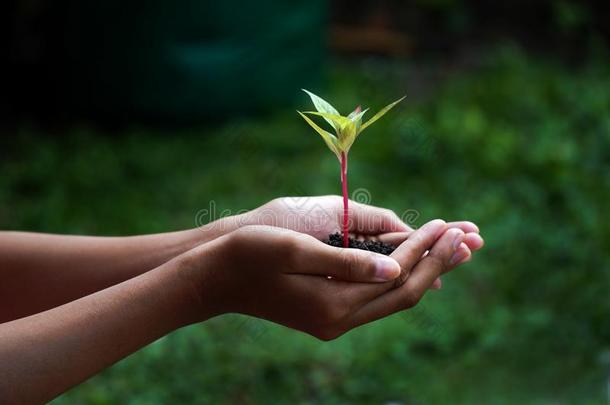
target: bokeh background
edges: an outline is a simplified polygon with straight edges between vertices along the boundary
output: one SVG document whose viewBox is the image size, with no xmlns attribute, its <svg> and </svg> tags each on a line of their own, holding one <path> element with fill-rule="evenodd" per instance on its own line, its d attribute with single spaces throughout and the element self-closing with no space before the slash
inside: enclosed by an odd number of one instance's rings
<svg viewBox="0 0 610 405">
<path fill-rule="evenodd" d="M 56 399 L 55 404 L 272 403 L 382 403 L 403 404 L 466 403 L 607 403 L 610 393 L 610 217 L 610 71 L 609 34 L 610 8 L 607 2 L 545 1 L 492 2 L 451 0 L 383 1 L 181 1 L 11 1 L 3 3 L 4 64 L 0 153 L 0 228 L 60 233 L 126 235 L 186 229 L 211 219 L 197 214 L 213 206 L 211 215 L 256 207 L 277 196 L 339 194 L 339 169 L 335 158 L 294 111 L 311 107 L 302 86 L 329 100 L 344 114 L 359 104 L 374 110 L 407 93 L 407 100 L 364 134 L 352 148 L 350 170 L 351 189 L 363 188 L 372 204 L 393 208 L 415 227 L 432 218 L 469 219 L 478 223 L 488 244 L 473 262 L 446 276 L 442 291 L 429 293 L 417 308 L 360 328 L 328 344 L 270 323 L 232 314 L 172 333 Z"/>
</svg>

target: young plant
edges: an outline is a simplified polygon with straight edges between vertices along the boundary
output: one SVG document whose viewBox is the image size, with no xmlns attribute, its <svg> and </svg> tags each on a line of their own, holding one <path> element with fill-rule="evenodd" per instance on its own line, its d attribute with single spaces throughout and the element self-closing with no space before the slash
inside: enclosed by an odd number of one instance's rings
<svg viewBox="0 0 610 405">
<path fill-rule="evenodd" d="M 350 148 L 359 134 L 389 111 L 392 108 L 406 97 L 405 96 L 385 107 L 362 125 L 362 119 L 368 108 L 364 110 L 359 106 L 347 116 L 341 116 L 337 110 L 329 103 L 316 95 L 304 89 L 301 89 L 309 95 L 317 111 L 307 111 L 305 112 L 297 111 L 303 118 L 323 139 L 331 151 L 336 155 L 340 162 L 341 168 L 341 179 L 343 199 L 343 247 L 349 247 L 348 230 L 349 219 L 348 196 L 347 167 L 348 155 Z M 322 117 L 331 126 L 335 133 L 335 135 L 321 128 L 311 119 L 306 114 Z"/>
</svg>

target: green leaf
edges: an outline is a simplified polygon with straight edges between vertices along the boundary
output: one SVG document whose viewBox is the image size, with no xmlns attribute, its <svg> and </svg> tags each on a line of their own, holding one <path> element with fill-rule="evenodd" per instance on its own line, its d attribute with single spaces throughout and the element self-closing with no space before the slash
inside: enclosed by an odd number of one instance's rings
<svg viewBox="0 0 610 405">
<path fill-rule="evenodd" d="M 321 113 L 325 113 L 337 115 L 340 115 L 338 111 L 329 103 L 323 99 L 305 89 L 301 89 L 308 94 L 312 101 L 317 111 Z M 335 130 L 339 130 L 339 128 L 335 128 L 334 124 L 330 120 L 326 118 L 325 119 Z"/>
<path fill-rule="evenodd" d="M 321 135 L 326 144 L 337 157 L 339 160 L 341 157 L 340 149 L 339 147 L 337 138 L 335 136 L 321 128 L 307 116 L 301 112 L 297 111 L 313 129 Z"/>
<path fill-rule="evenodd" d="M 339 115 L 323 113 L 309 111 L 304 113 L 320 116 L 332 121 L 333 121 L 335 128 L 340 127 L 337 132 L 338 140 L 338 146 L 340 151 L 348 152 L 356 138 L 360 126 L 360 122 Z M 363 111 L 355 118 L 359 120 Z"/>
<path fill-rule="evenodd" d="M 347 116 L 347 118 L 352 119 L 353 117 L 361 112 L 361 109 L 359 105 L 358 107 Z"/>
<path fill-rule="evenodd" d="M 339 144 L 341 150 L 347 153 L 351 147 L 356 138 L 357 134 L 357 125 L 349 119 L 349 124 L 346 125 L 342 130 L 338 140 Z"/>
<path fill-rule="evenodd" d="M 348 113 L 350 114 L 346 117 L 353 121 L 356 122 L 356 119 L 361 119 L 365 112 L 366 112 L 370 109 L 367 108 L 366 110 L 362 111 L 358 111 L 358 109 L 356 109 L 350 113 Z"/>
<path fill-rule="evenodd" d="M 406 96 L 403 96 L 403 97 L 388 105 L 381 110 L 365 123 L 364 123 L 360 129 L 360 133 L 361 132 L 380 118 L 384 115 L 397 104 L 406 98 Z"/>
<path fill-rule="evenodd" d="M 320 116 L 324 118 L 328 122 L 332 125 L 335 130 L 339 133 L 347 126 L 353 121 L 346 117 L 336 114 L 325 113 L 323 112 L 306 111 L 305 114 L 310 114 Z"/>
<path fill-rule="evenodd" d="M 368 108 L 358 113 L 353 112 L 347 117 L 349 118 L 355 123 L 356 129 L 356 136 L 358 135 L 361 130 L 361 122 L 363 115 L 369 110 Z"/>
</svg>

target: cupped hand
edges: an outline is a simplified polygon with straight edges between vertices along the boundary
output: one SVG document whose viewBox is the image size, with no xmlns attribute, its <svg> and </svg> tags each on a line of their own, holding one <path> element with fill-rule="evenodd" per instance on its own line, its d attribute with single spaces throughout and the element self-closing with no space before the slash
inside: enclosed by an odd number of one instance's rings
<svg viewBox="0 0 610 405">
<path fill-rule="evenodd" d="M 205 228 L 213 230 L 211 239 L 224 235 L 246 226 L 257 225 L 264 225 L 282 228 L 291 230 L 309 235 L 319 240 L 326 240 L 330 234 L 341 231 L 343 212 L 343 202 L 341 196 L 328 195 L 311 197 L 285 197 L 277 198 L 253 210 L 243 214 L 224 218 L 206 225 Z M 350 235 L 358 239 L 371 239 L 378 240 L 397 246 L 408 238 L 413 233 L 413 229 L 402 221 L 398 215 L 391 210 L 365 204 L 350 200 L 349 205 L 350 212 L 349 227 Z M 459 258 L 460 264 L 470 260 L 473 252 L 481 248 L 484 243 L 479 234 L 479 229 L 474 223 L 467 221 L 457 221 L 446 223 L 449 229 L 454 228 L 462 230 L 466 235 L 456 254 Z M 440 278 L 432 284 L 430 288 L 439 289 L 442 285 Z"/>
<path fill-rule="evenodd" d="M 275 199 L 248 213 L 246 220 L 248 224 L 267 225 L 289 229 L 310 235 L 320 240 L 328 239 L 329 234 L 341 231 L 343 219 L 343 202 L 340 196 L 329 195 L 313 197 L 284 197 Z M 394 232 L 407 232 L 412 230 L 391 210 L 364 204 L 349 200 L 349 232 L 355 237 L 373 236 Z"/>
<path fill-rule="evenodd" d="M 310 235 L 320 240 L 326 240 L 330 234 L 341 231 L 343 212 L 343 202 L 342 197 L 334 195 L 310 197 L 284 197 L 275 199 L 254 210 L 249 212 L 241 219 L 241 223 L 252 225 L 267 225 L 289 229 Z M 355 238 L 379 240 L 397 246 L 404 241 L 413 233 L 413 229 L 408 225 L 392 210 L 369 205 L 350 200 L 349 205 L 350 214 L 349 225 L 350 235 Z M 474 223 L 467 221 L 454 221 L 447 224 L 448 229 L 455 228 L 462 230 L 465 234 L 464 240 L 456 253 L 456 260 L 461 264 L 469 261 L 474 251 L 478 250 L 485 244 L 479 233 L 479 229 Z M 438 289 L 443 285 L 440 278 L 432 284 L 431 288 Z"/>
<path fill-rule="evenodd" d="M 445 222 L 436 220 L 411 233 L 390 257 L 360 250 L 331 247 L 309 235 L 283 228 L 267 226 L 246 226 L 194 249 L 188 256 L 191 267 L 206 267 L 197 283 L 201 292 L 201 300 L 207 307 L 214 305 L 217 314 L 235 312 L 263 318 L 310 334 L 324 340 L 335 338 L 353 327 L 415 304 L 439 275 L 450 270 L 460 263 L 451 259 L 464 241 L 465 233 L 459 228 L 449 229 Z"/>
</svg>

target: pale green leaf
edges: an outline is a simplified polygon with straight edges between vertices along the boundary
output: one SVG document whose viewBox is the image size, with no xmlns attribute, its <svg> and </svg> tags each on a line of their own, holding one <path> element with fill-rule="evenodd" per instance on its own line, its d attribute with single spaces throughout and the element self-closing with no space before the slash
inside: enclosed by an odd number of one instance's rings
<svg viewBox="0 0 610 405">
<path fill-rule="evenodd" d="M 326 144 L 337 157 L 340 160 L 340 149 L 337 138 L 335 136 L 321 128 L 307 116 L 301 112 L 297 111 L 312 128 L 321 135 Z"/>
<path fill-rule="evenodd" d="M 339 140 L 340 149 L 345 152 L 348 152 L 356 138 L 357 134 L 357 125 L 349 119 L 349 123 L 344 127 L 343 126 L 338 142 Z"/>
<path fill-rule="evenodd" d="M 334 127 L 339 134 L 347 125 L 353 122 L 346 117 L 336 114 L 325 113 L 323 112 L 306 111 L 305 114 L 317 115 L 322 117 Z"/>
<path fill-rule="evenodd" d="M 403 96 L 403 97 L 396 101 L 388 105 L 381 110 L 365 123 L 361 126 L 360 132 L 361 132 L 380 118 L 384 115 L 397 104 L 403 100 L 407 96 Z"/>
<path fill-rule="evenodd" d="M 351 119 L 353 122 L 357 122 L 357 121 L 362 119 L 362 116 L 369 110 L 368 108 L 357 113 L 357 110 L 355 110 L 351 113 L 349 114 L 347 118 Z"/>
<path fill-rule="evenodd" d="M 356 137 L 361 131 L 361 122 L 363 115 L 369 110 L 368 108 L 350 117 L 353 113 L 347 118 L 351 118 L 352 122 L 354 122 L 356 129 Z"/>
<path fill-rule="evenodd" d="M 360 113 L 361 111 L 360 106 L 359 106 L 347 116 L 347 118 L 352 119 L 355 115 Z M 360 112 L 359 110 L 360 108 Z"/>
<path fill-rule="evenodd" d="M 321 113 L 325 113 L 337 115 L 340 115 L 338 111 L 329 103 L 320 97 L 316 95 L 305 89 L 301 89 L 308 94 L 312 101 L 317 111 Z M 334 126 L 333 122 L 326 118 L 324 119 L 336 130 L 340 130 Z"/>
</svg>

